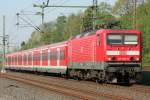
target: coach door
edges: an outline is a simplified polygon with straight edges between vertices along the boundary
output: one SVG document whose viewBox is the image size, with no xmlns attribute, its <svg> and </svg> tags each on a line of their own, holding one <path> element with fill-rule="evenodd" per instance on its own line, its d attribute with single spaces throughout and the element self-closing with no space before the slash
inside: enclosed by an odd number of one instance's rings
<svg viewBox="0 0 150 100">
<path fill-rule="evenodd" d="M 100 34 L 97 34 L 96 39 L 97 37 L 96 50 L 96 58 L 98 61 L 102 61 L 103 58 L 102 57 L 103 53 L 102 50 L 104 47 L 103 48 L 101 39 L 102 38 Z"/>
<path fill-rule="evenodd" d="M 57 66 L 60 66 L 60 48 L 57 48 Z"/>
</svg>

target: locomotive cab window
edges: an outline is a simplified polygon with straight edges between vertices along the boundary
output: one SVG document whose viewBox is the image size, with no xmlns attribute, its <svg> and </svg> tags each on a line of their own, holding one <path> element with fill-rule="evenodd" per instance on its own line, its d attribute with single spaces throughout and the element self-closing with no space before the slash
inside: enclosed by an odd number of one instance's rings
<svg viewBox="0 0 150 100">
<path fill-rule="evenodd" d="M 125 35 L 124 38 L 124 44 L 131 44 L 136 45 L 138 43 L 138 39 L 137 35 Z"/>
<path fill-rule="evenodd" d="M 124 44 L 125 45 L 126 44 L 130 45 L 134 45 L 138 44 L 138 36 L 135 34 L 108 34 L 107 37 L 107 44 L 112 45 L 117 45 Z"/>
<path fill-rule="evenodd" d="M 115 34 L 111 34 L 107 35 L 107 44 L 111 44 L 109 45 L 113 44 L 111 45 L 116 44 L 122 44 L 122 39 L 123 41 L 122 36 L 123 35 Z"/>
<path fill-rule="evenodd" d="M 97 45 L 100 46 L 100 34 L 98 34 L 97 37 Z"/>
</svg>

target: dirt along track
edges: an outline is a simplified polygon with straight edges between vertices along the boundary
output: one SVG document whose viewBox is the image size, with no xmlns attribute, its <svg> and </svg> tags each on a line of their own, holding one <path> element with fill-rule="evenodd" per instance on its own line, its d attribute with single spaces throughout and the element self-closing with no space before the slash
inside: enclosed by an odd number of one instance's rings
<svg viewBox="0 0 150 100">
<path fill-rule="evenodd" d="M 38 76 L 30 74 L 20 73 L 12 73 L 8 72 L 10 73 L 2 74 L 1 77 L 12 79 L 18 81 L 20 81 L 24 83 L 34 85 L 43 88 L 51 90 L 57 92 L 72 96 L 77 97 L 81 99 L 88 100 L 100 100 L 98 99 L 103 98 L 102 100 L 108 99 L 113 100 L 148 100 L 148 97 L 150 100 L 150 91 L 149 93 L 150 88 L 146 86 L 145 87 L 137 85 L 129 86 L 123 86 L 107 84 L 98 84 L 93 82 L 81 81 L 80 82 L 75 80 L 67 80 L 62 78 L 46 76 Z"/>
</svg>

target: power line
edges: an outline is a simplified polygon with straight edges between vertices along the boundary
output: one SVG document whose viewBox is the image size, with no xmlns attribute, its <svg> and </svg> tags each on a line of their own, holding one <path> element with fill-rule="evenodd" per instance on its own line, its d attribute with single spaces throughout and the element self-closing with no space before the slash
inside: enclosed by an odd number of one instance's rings
<svg viewBox="0 0 150 100">
<path fill-rule="evenodd" d="M 133 21 L 134 29 L 138 28 L 136 27 L 137 25 L 136 26 L 137 22 L 136 19 L 137 15 L 136 11 L 137 13 L 136 9 L 137 11 L 137 0 L 134 0 L 134 14 L 133 18 L 134 16 Z"/>
<path fill-rule="evenodd" d="M 45 13 L 49 13 L 57 10 L 60 8 L 56 8 L 56 7 L 52 9 L 45 12 Z M 64 0 L 59 1 L 55 3 L 58 4 L 58 3 L 62 5 L 64 5 L 65 4 L 67 0 L 62 1 Z"/>
<path fill-rule="evenodd" d="M 98 1 L 97 0 L 93 0 L 93 30 L 95 30 L 96 26 L 97 13 L 98 5 Z"/>
<path fill-rule="evenodd" d="M 42 33 L 44 32 L 38 27 L 39 26 L 34 25 L 27 20 L 21 16 L 20 15 L 18 12 L 17 14 L 16 14 L 18 18 L 19 18 L 26 23 L 28 23 L 26 24 L 32 27 L 36 30 Z M 17 25 L 20 25 L 18 22 Z"/>
<path fill-rule="evenodd" d="M 43 2 L 43 4 L 41 5 L 37 5 L 35 4 L 32 6 L 37 7 L 38 7 L 42 9 L 42 11 L 38 13 L 42 16 L 42 25 L 44 22 L 44 17 L 45 13 L 44 15 L 45 8 L 49 7 L 50 8 L 87 8 L 91 6 L 83 6 L 75 5 L 77 6 L 71 5 L 47 5 L 49 4 L 49 0 L 47 0 L 47 3 Z M 98 7 L 98 0 L 93 0 L 92 11 L 92 16 L 93 14 L 92 19 L 92 23 L 93 21 L 92 27 L 93 25 L 92 29 L 95 30 L 96 26 L 97 11 Z"/>
<path fill-rule="evenodd" d="M 42 17 L 42 25 L 44 22 L 45 8 L 49 7 L 50 8 L 86 8 L 90 6 L 73 6 L 65 5 L 67 6 L 57 5 L 47 5 L 49 4 L 49 0 L 47 0 L 47 3 L 44 2 L 40 5 L 34 4 L 33 7 L 36 7 L 41 8 L 41 10 L 43 11 L 39 12 L 39 15 L 43 16 Z"/>
</svg>

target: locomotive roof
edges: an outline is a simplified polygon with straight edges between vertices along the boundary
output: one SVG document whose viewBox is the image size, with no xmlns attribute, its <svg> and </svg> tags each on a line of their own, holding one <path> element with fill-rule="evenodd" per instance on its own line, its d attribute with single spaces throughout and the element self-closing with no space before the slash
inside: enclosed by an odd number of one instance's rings
<svg viewBox="0 0 150 100">
<path fill-rule="evenodd" d="M 105 32 L 110 33 L 108 32 L 112 33 L 110 32 L 116 33 L 120 33 L 118 32 L 125 33 L 131 33 L 135 32 L 140 33 L 140 31 L 139 30 L 127 29 L 97 29 L 99 30 L 92 31 L 84 32 L 71 38 L 71 40 L 74 39 L 78 39 L 83 37 L 92 35 L 97 33 L 98 31 L 98 33 L 103 32 Z"/>
<path fill-rule="evenodd" d="M 89 36 L 95 34 L 96 33 L 96 29 L 95 31 L 92 31 L 84 32 L 73 37 L 70 39 L 77 39 L 85 36 Z"/>
</svg>

